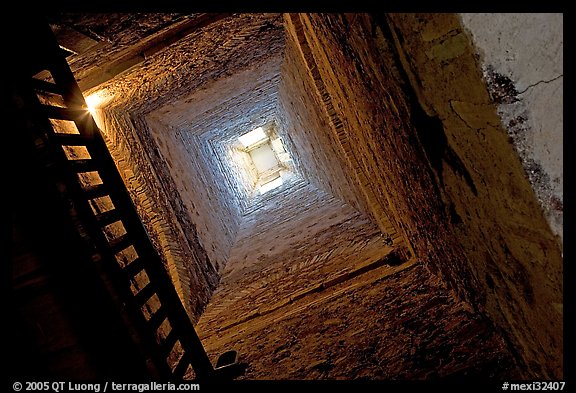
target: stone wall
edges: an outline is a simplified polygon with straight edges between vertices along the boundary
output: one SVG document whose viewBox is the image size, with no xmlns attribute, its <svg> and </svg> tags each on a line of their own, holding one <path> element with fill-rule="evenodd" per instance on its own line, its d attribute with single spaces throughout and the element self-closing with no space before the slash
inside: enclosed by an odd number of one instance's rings
<svg viewBox="0 0 576 393">
<path fill-rule="evenodd" d="M 241 361 L 248 363 L 248 369 L 242 379 L 283 379 L 366 380 L 435 380 L 439 378 L 468 378 L 479 383 L 520 378 L 514 361 L 503 342 L 489 322 L 471 311 L 466 303 L 456 300 L 421 263 L 393 268 L 386 266 L 291 302 L 280 309 L 219 333 L 201 337 L 209 355 L 214 361 L 219 354 L 231 349 L 237 350 Z M 204 328 L 205 315 L 199 321 L 199 329 Z"/>
<path fill-rule="evenodd" d="M 474 304 L 489 315 L 492 320 L 507 333 L 513 346 L 526 366 L 528 375 L 555 378 L 562 377 L 562 257 L 558 239 L 550 229 L 517 152 L 501 122 L 497 112 L 497 103 L 490 94 L 478 63 L 475 50 L 456 15 L 392 15 L 392 22 L 409 64 L 405 64 L 405 69 L 415 77 L 411 85 L 428 116 L 440 118 L 447 144 L 443 160 L 443 172 L 436 171 L 442 190 L 442 198 L 454 207 L 456 221 L 453 230 L 464 251 L 462 255 L 453 254 L 452 260 L 465 258 L 465 264 L 474 277 L 471 288 L 476 294 Z"/>
<path fill-rule="evenodd" d="M 554 233 L 563 239 L 563 14 L 542 14 L 461 14 L 462 23 L 472 37 L 492 99 L 498 106 L 498 114 L 517 150 L 529 179 Z"/>
<path fill-rule="evenodd" d="M 416 271 L 429 281 L 422 287 L 442 294 L 457 306 L 459 318 L 440 325 L 451 331 L 466 318 L 483 321 L 502 334 L 524 377 L 562 378 L 562 256 L 557 233 L 563 203 L 557 147 L 538 129 L 559 129 L 561 122 L 543 123 L 541 100 L 554 95 L 563 71 L 555 65 L 547 75 L 541 63 L 536 74 L 524 74 L 520 62 L 509 69 L 495 60 L 481 17 L 440 14 L 345 15 L 331 14 L 254 15 L 242 14 L 225 18 L 198 31 L 146 60 L 142 65 L 100 86 L 117 98 L 102 111 L 111 148 L 156 245 L 167 262 L 184 300 L 188 290 L 193 315 L 198 315 L 230 253 L 245 276 L 244 285 L 268 272 L 278 285 L 302 278 L 269 259 L 284 257 L 298 265 L 298 253 L 324 255 L 312 237 L 321 235 L 296 222 L 284 227 L 281 218 L 292 219 L 299 200 L 277 202 L 272 196 L 260 198 L 253 209 L 242 210 L 241 187 L 236 187 L 212 152 L 222 154 L 229 140 L 259 122 L 276 121 L 302 175 L 290 183 L 295 187 L 314 187 L 320 204 L 341 204 L 343 216 L 350 208 L 384 233 L 380 251 L 391 245 L 420 261 Z M 490 27 L 501 40 L 513 43 L 517 37 L 506 32 L 507 18 L 499 15 Z M 462 357 L 481 342 L 482 329 L 470 328 Z M 412 273 L 392 286 L 400 291 L 414 290 Z M 301 223 L 335 219 L 318 207 L 319 216 L 301 217 Z M 277 217 L 250 221 L 266 205 Z M 538 48 L 554 40 L 542 34 L 543 43 L 528 48 L 541 57 L 549 56 Z M 542 27 L 538 16 L 510 17 L 511 26 L 528 19 Z M 527 174 L 532 169 L 549 175 L 551 184 Z M 367 303 L 383 295 L 386 285 L 373 289 Z M 258 307 L 281 300 L 263 297 L 253 305 Z M 234 322 L 232 317 L 212 324 L 208 330 Z M 237 311 L 250 312 L 249 294 Z M 409 310 L 427 308 L 420 296 Z M 389 312 L 375 303 L 368 307 L 377 314 Z M 522 144 L 532 138 L 545 140 L 523 149 Z M 269 237 L 283 246 L 272 252 Z M 460 21 L 464 21 L 478 47 L 474 45 Z M 292 234 L 304 236 L 297 243 L 289 240 Z M 386 349 L 381 358 L 395 360 Z M 382 325 L 379 336 L 391 334 Z M 232 263 L 225 274 L 236 274 Z M 229 115 L 239 121 L 219 121 Z M 328 226 L 325 233 L 339 237 Z M 544 203 L 548 222 L 537 197 Z M 478 50 L 484 51 L 482 63 L 478 58 Z M 446 358 L 440 350 L 434 356 Z"/>
<path fill-rule="evenodd" d="M 146 118 L 151 130 L 152 137 L 167 165 L 179 195 L 191 219 L 195 223 L 201 241 L 214 267 L 220 271 L 225 267 L 231 247 L 234 243 L 243 213 L 252 197 L 251 190 L 242 183 L 238 169 L 234 168 L 230 151 L 237 142 L 237 137 L 261 125 L 274 120 L 277 99 L 278 72 L 282 51 L 267 59 L 261 59 L 249 68 L 238 72 L 232 77 L 224 78 L 209 84 L 204 88 L 151 112 Z"/>
<path fill-rule="evenodd" d="M 154 170 L 158 165 L 154 156 L 150 157 L 136 136 L 138 132 L 133 123 L 121 113 L 100 110 L 95 116 L 122 177 L 151 240 L 159 254 L 187 311 L 194 320 L 198 318 L 217 283 L 217 276 L 209 261 L 205 251 L 198 241 L 194 225 L 184 219 L 187 217 L 178 210 L 171 208 L 179 201 L 171 197 L 173 193 L 158 185 L 168 173 Z M 145 123 L 139 126 L 146 127 Z"/>
<path fill-rule="evenodd" d="M 207 114 L 190 111 L 188 120 L 181 121 L 182 110 L 170 111 L 171 106 L 178 107 L 177 100 L 187 100 L 193 92 L 210 91 L 208 103 L 221 112 L 228 97 L 217 90 L 207 90 L 209 85 L 219 80 L 233 81 L 232 75 L 257 66 L 272 53 L 278 55 L 282 54 L 283 36 L 280 14 L 241 14 L 222 19 L 198 29 L 164 50 L 149 56 L 139 65 L 85 93 L 85 95 L 100 94 L 110 98 L 97 112 L 96 119 L 108 138 L 110 148 L 152 239 L 172 276 L 176 287 L 191 316 L 195 320 L 203 310 L 219 278 L 218 271 L 223 266 L 238 227 L 240 206 L 232 199 L 225 203 L 228 184 L 221 182 L 222 170 L 216 157 L 212 157 L 208 140 L 191 148 L 190 128 L 194 127 L 190 118 L 207 118 Z M 106 54 L 99 45 L 91 61 L 78 59 L 72 67 L 79 76 L 94 73 L 95 61 L 106 62 Z M 274 75 L 263 86 L 274 90 Z M 110 53 L 120 50 L 130 52 L 130 48 L 122 45 Z M 201 129 L 208 136 L 218 128 Z M 275 108 L 276 99 L 271 97 L 270 107 Z M 256 115 L 270 116 L 270 109 Z M 192 165 L 196 166 L 197 172 L 189 171 Z M 205 198 L 209 189 L 213 193 Z M 251 39 L 257 35 L 259 40 Z"/>
<path fill-rule="evenodd" d="M 202 318 L 205 322 L 198 327 L 206 336 L 255 314 L 278 307 L 300 293 L 316 289 L 321 284 L 363 265 L 374 262 L 384 257 L 392 251 L 374 223 L 367 217 L 342 201 L 311 185 L 301 181 L 282 191 L 275 201 L 245 216 L 219 286 Z"/>
<path fill-rule="evenodd" d="M 341 112 L 343 105 L 334 101 L 327 83 L 322 76 L 320 61 L 330 68 L 331 61 L 322 56 L 323 52 L 315 53 L 309 41 L 311 40 L 305 21 L 297 15 L 285 15 L 285 24 L 289 36 L 288 41 L 291 48 L 287 52 L 283 75 L 285 82 L 284 88 L 286 93 L 290 94 L 290 98 L 281 100 L 285 113 L 289 114 L 296 125 L 293 132 L 300 139 L 300 146 L 310 163 L 307 166 L 316 179 L 328 179 L 319 181 L 327 183 L 326 188 L 373 218 L 390 243 L 404 248 L 406 238 L 403 234 L 400 221 L 396 219 L 394 212 L 386 193 L 382 193 L 380 185 L 372 183 L 370 172 L 365 170 L 365 161 L 374 155 L 374 150 L 365 155 L 356 153 L 357 146 L 365 140 L 362 136 L 353 136 L 347 132 L 347 122 L 351 120 Z M 363 119 L 362 129 L 370 133 L 370 120 Z M 355 107 L 356 102 L 347 101 L 346 106 Z M 344 100 L 351 98 L 345 95 Z M 297 82 L 289 82 L 295 78 Z M 335 177 L 337 181 L 330 181 Z M 336 77 L 332 72 L 331 77 Z"/>
<path fill-rule="evenodd" d="M 315 94 L 315 87 L 304 64 L 298 48 L 292 39 L 288 39 L 284 60 L 281 71 L 281 83 L 279 87 L 279 95 L 278 112 L 279 122 L 294 145 L 295 154 L 303 164 L 301 171 L 320 188 L 346 202 L 357 209 L 365 213 L 369 211 L 361 195 L 361 190 L 353 180 L 354 176 L 352 168 L 346 163 L 339 145 L 331 131 L 328 115 L 324 113 L 319 94 Z"/>
<path fill-rule="evenodd" d="M 387 19 L 362 15 L 313 15 L 290 16 L 300 20 L 316 67 L 349 141 L 355 141 L 351 152 L 361 164 L 357 169 L 371 181 L 364 185 L 378 192 L 369 207 L 377 205 L 403 229 L 418 258 L 473 307 L 489 316 L 507 335 L 528 376 L 561 377 L 562 305 L 562 262 L 559 247 L 545 220 L 517 154 L 502 127 L 475 58 L 475 52 L 455 15 L 392 15 Z"/>
</svg>

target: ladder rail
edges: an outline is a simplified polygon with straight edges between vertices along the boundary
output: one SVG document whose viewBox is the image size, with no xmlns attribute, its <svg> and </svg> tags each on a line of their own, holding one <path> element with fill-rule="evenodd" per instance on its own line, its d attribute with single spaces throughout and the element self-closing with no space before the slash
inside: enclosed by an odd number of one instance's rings
<svg viewBox="0 0 576 393">
<path fill-rule="evenodd" d="M 118 295 L 126 305 L 129 316 L 139 331 L 144 332 L 142 340 L 146 353 L 152 360 L 160 375 L 181 379 L 190 364 L 199 380 L 213 377 L 214 370 L 190 319 L 184 308 L 158 253 L 154 247 L 140 218 L 102 135 L 86 106 L 83 96 L 67 63 L 48 25 L 43 25 L 45 63 L 42 68 L 49 70 L 54 80 L 53 86 L 30 81 L 31 100 L 36 108 L 36 119 L 47 132 L 48 140 L 53 145 L 52 154 L 65 170 L 65 180 L 67 192 L 74 203 L 80 223 L 91 238 L 101 259 L 102 267 Z M 89 191 L 85 191 L 77 176 L 78 171 L 97 171 L 102 181 L 102 186 L 92 186 L 91 190 L 98 190 L 98 195 L 109 197 L 118 213 L 118 217 L 106 216 L 106 221 L 101 223 L 89 203 Z M 135 274 L 143 270 L 147 273 L 150 285 L 160 302 L 159 310 L 147 320 L 137 299 L 138 294 L 133 295 L 129 284 Z M 171 327 L 171 342 L 180 342 L 183 353 L 174 371 L 167 362 L 165 351 L 156 338 L 156 330 L 167 317 Z M 138 254 L 139 268 L 127 274 L 117 261 L 116 253 L 132 245 Z M 35 92 L 49 88 L 62 94 L 65 108 L 41 104 Z M 80 136 L 59 136 L 49 119 L 61 119 L 74 121 Z M 120 220 L 126 231 L 125 236 L 109 241 L 105 235 L 102 224 L 109 224 Z M 92 159 L 68 160 L 62 146 L 85 146 Z"/>
</svg>

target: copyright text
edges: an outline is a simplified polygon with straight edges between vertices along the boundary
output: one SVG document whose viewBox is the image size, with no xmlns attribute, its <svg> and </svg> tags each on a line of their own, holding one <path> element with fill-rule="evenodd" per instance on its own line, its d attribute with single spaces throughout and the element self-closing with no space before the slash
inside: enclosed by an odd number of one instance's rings
<svg viewBox="0 0 576 393">
<path fill-rule="evenodd" d="M 12 386 L 15 392 L 26 391 L 38 391 L 53 392 L 57 393 L 62 392 L 92 392 L 96 393 L 117 392 L 138 392 L 140 393 L 148 391 L 200 391 L 200 385 L 196 383 L 160 383 L 156 382 L 142 383 L 128 383 L 104 382 L 91 383 L 71 382 L 63 382 L 59 381 L 51 382 L 35 382 L 14 382 Z"/>
</svg>

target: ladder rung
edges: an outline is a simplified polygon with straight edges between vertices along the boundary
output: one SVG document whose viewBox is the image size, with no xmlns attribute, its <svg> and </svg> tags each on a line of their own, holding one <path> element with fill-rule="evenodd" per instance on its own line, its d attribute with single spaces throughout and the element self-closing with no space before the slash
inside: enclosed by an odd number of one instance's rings
<svg viewBox="0 0 576 393">
<path fill-rule="evenodd" d="M 53 83 L 38 79 L 34 78 L 32 78 L 32 87 L 36 90 L 37 90 L 58 95 L 63 95 L 64 92 L 62 88 L 61 88 L 57 85 Z"/>
<path fill-rule="evenodd" d="M 96 185 L 90 186 L 84 189 L 84 192 L 87 199 L 92 199 L 103 196 L 108 195 L 108 191 L 106 186 L 103 184 L 100 184 Z"/>
<path fill-rule="evenodd" d="M 98 170 L 98 164 L 96 160 L 92 159 L 81 159 L 77 160 L 68 160 L 67 162 L 71 164 L 75 172 L 89 172 Z"/>
<path fill-rule="evenodd" d="M 114 209 L 98 214 L 95 216 L 98 222 L 101 226 L 105 226 L 117 221 L 121 220 L 121 215 L 118 209 Z"/>
<path fill-rule="evenodd" d="M 138 305 L 138 306 L 142 306 L 153 296 L 156 291 L 155 292 L 155 287 L 149 282 L 146 286 L 139 291 L 134 297 L 135 301 Z"/>
<path fill-rule="evenodd" d="M 190 362 L 186 353 L 185 352 L 182 356 L 173 372 L 173 376 L 178 380 L 182 379 L 184 376 L 190 364 Z"/>
<path fill-rule="evenodd" d="M 172 350 L 175 344 L 178 340 L 178 336 L 173 326 L 170 332 L 166 338 L 162 341 L 160 345 L 161 347 L 161 353 L 163 357 L 168 357 Z"/>
<path fill-rule="evenodd" d="M 152 316 L 148 322 L 153 331 L 156 331 L 160 326 L 166 318 L 166 308 L 162 305 Z"/>
<path fill-rule="evenodd" d="M 59 144 L 67 146 L 85 146 L 90 144 L 91 140 L 83 135 L 77 134 L 73 134 L 55 133 L 54 136 L 55 139 Z"/>
<path fill-rule="evenodd" d="M 123 270 L 128 277 L 133 277 L 142 270 L 144 269 L 144 262 L 142 258 L 137 258 L 137 259 L 133 261 L 123 268 Z"/>
<path fill-rule="evenodd" d="M 84 109 L 74 109 L 59 107 L 48 105 L 41 105 L 42 113 L 47 117 L 52 119 L 69 120 L 73 121 L 81 119 L 89 115 L 88 111 Z"/>
<path fill-rule="evenodd" d="M 115 254 L 123 250 L 132 244 L 132 242 L 128 233 L 126 233 L 120 237 L 112 240 L 109 243 L 110 248 L 114 254 Z"/>
</svg>

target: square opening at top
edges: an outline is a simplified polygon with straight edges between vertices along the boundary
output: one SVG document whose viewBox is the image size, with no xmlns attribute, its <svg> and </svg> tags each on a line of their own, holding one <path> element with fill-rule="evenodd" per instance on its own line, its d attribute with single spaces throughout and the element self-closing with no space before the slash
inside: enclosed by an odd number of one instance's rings
<svg viewBox="0 0 576 393">
<path fill-rule="evenodd" d="M 237 138 L 242 147 L 238 150 L 245 154 L 244 165 L 247 173 L 251 173 L 254 178 L 254 186 L 262 194 L 282 185 L 284 182 L 282 173 L 289 171 L 286 162 L 290 160 L 280 138 L 276 136 L 274 130 L 265 128 L 260 126 L 247 133 L 246 133 Z"/>
<path fill-rule="evenodd" d="M 264 131 L 263 127 L 259 127 L 243 135 L 238 138 L 241 143 L 245 149 L 249 150 L 259 144 L 268 140 L 268 137 Z"/>
</svg>

